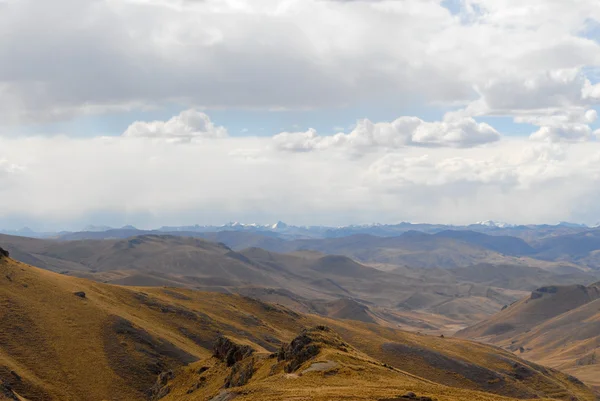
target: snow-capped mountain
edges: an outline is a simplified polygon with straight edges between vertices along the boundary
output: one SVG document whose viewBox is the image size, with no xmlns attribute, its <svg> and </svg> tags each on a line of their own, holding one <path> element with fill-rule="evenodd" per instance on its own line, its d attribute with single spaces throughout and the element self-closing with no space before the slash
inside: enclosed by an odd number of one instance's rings
<svg viewBox="0 0 600 401">
<path fill-rule="evenodd" d="M 506 228 L 515 227 L 515 225 L 510 223 L 494 221 L 492 220 L 484 220 L 486 221 L 481 221 L 474 224 L 477 225 L 489 227 L 502 228 Z"/>
</svg>

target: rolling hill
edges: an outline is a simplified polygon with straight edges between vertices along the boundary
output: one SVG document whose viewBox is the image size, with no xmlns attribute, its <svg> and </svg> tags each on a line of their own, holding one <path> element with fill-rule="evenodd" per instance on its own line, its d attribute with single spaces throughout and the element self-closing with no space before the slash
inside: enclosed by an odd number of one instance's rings
<svg viewBox="0 0 600 401">
<path fill-rule="evenodd" d="M 566 400 L 595 400 L 595 395 L 577 379 L 548 368 L 524 361 L 512 354 L 494 347 L 458 339 L 434 337 L 399 331 L 372 324 L 299 314 L 286 308 L 240 296 L 171 288 L 121 287 L 53 273 L 0 256 L 0 392 L 6 399 L 37 400 L 232 400 L 287 400 L 297 397 L 316 400 L 337 399 L 375 400 L 436 399 L 441 401 L 551 398 Z"/>
<path fill-rule="evenodd" d="M 569 371 L 600 389 L 600 361 L 596 356 L 600 349 L 600 283 L 587 286 L 579 285 L 542 287 L 532 292 L 530 296 L 514 304 L 488 319 L 457 333 L 460 337 L 473 339 L 501 346 L 520 355 L 525 358 Z"/>
<path fill-rule="evenodd" d="M 136 237 L 161 236 L 201 238 L 214 242 L 223 243 L 235 251 L 256 247 L 279 253 L 287 253 L 300 250 L 313 250 L 328 254 L 345 255 L 363 263 L 424 268 L 447 268 L 466 267 L 481 263 L 532 266 L 560 273 L 568 273 L 579 270 L 598 270 L 600 266 L 600 230 L 565 225 L 553 226 L 525 226 L 498 228 L 491 227 L 481 230 L 479 226 L 459 227 L 416 225 L 408 225 L 399 231 L 381 231 L 382 226 L 374 226 L 372 230 L 356 229 L 337 231 L 335 235 L 322 237 L 322 231 L 317 238 L 305 237 L 301 235 L 286 235 L 287 231 L 273 230 L 263 227 L 250 226 L 239 230 L 234 226 L 217 228 L 213 231 L 173 231 L 125 229 L 71 233 L 58 236 L 58 240 L 67 242 L 93 240 L 116 240 Z M 534 232 L 523 237 L 518 234 L 526 232 Z"/>
<path fill-rule="evenodd" d="M 125 239 L 61 241 L 4 236 L 0 238 L 14 257 L 23 262 L 67 275 L 120 285 L 185 287 L 199 290 L 247 295 L 267 301 L 276 301 L 298 311 L 338 316 L 339 301 L 347 303 L 350 307 L 341 309 L 345 318 L 359 320 L 371 319 L 380 324 L 411 330 L 450 333 L 486 318 L 523 296 L 542 280 L 549 283 L 593 282 L 597 278 L 581 271 L 563 275 L 527 266 L 507 266 L 479 265 L 453 269 L 423 269 L 373 264 L 379 269 L 359 263 L 349 257 L 304 250 L 283 254 L 254 247 L 236 251 L 223 244 L 197 238 L 167 235 L 144 235 Z M 354 237 L 331 240 L 349 248 L 380 251 L 376 246 L 384 240 L 395 246 L 404 242 L 420 243 L 422 253 L 433 253 L 438 243 L 456 243 L 455 239 L 440 237 L 432 244 L 429 235 L 414 233 L 400 238 Z"/>
<path fill-rule="evenodd" d="M 449 268 L 466 267 L 480 263 L 531 266 L 564 273 L 582 270 L 576 259 L 555 259 L 537 255 L 543 251 L 536 248 L 520 238 L 502 235 L 490 235 L 469 230 L 445 230 L 432 234 L 416 231 L 407 231 L 398 236 L 376 236 L 368 234 L 355 234 L 344 237 L 287 240 L 255 233 L 228 231 L 193 234 L 210 240 L 224 243 L 236 251 L 251 247 L 258 247 L 275 252 L 286 253 L 301 250 L 312 250 L 328 254 L 343 255 L 350 257 L 362 263 L 379 264 L 420 268 Z M 592 266 L 586 263 L 583 270 L 589 270 Z"/>
</svg>

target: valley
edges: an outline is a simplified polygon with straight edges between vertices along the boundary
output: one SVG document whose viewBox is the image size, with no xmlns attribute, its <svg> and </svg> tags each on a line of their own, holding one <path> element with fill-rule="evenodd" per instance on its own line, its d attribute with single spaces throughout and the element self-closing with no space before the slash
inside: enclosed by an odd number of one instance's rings
<svg viewBox="0 0 600 401">
<path fill-rule="evenodd" d="M 551 257 L 548 246 L 514 237 L 466 231 L 444 231 L 434 234 L 407 232 L 396 238 L 365 235 L 318 239 L 267 238 L 253 233 L 223 231 L 199 235 L 145 234 L 125 238 L 45 239 L 1 235 L 0 242 L 10 256 L 3 259 L 4 293 L 2 304 L 1 379 L 23 399 L 86 399 L 77 389 L 95 388 L 93 399 L 110 399 L 109 394 L 140 398 L 196 400 L 257 399 L 288 399 L 308 386 L 323 388 L 322 400 L 351 392 L 348 381 L 364 381 L 363 392 L 350 399 L 394 399 L 407 392 L 451 400 L 462 397 L 440 387 L 483 392 L 480 399 L 499 396 L 518 398 L 588 399 L 581 382 L 599 390 L 597 311 L 600 275 L 586 255 L 594 253 L 595 243 L 587 237 L 582 245 L 577 235 Z M 312 360 L 299 362 L 307 375 L 287 371 L 285 360 L 271 356 L 299 335 L 306 329 L 324 343 Z M 253 354 L 225 367 L 212 354 L 215 342 L 223 335 L 237 345 L 250 347 Z M 85 354 L 103 361 L 103 375 L 93 378 L 79 371 L 87 361 L 56 369 L 45 365 L 44 359 L 66 364 L 72 354 Z M 222 387 L 223 380 L 241 380 L 243 391 Z M 59 384 L 68 377 L 81 381 L 77 388 Z M 76 342 L 78 335 L 89 339 L 89 345 Z M 348 343 L 343 352 L 330 343 Z M 557 380 L 555 368 L 568 374 Z M 325 333 L 316 333 L 314 328 L 324 326 Z M 56 352 L 65 353 L 64 363 Z"/>
<path fill-rule="evenodd" d="M 287 308 L 236 295 L 209 293 L 186 289 L 170 289 L 159 287 L 122 287 L 67 276 L 38 269 L 3 256 L 0 262 L 0 299 L 2 303 L 0 325 L 0 387 L 8 399 L 39 400 L 163 399 L 168 400 L 257 400 L 262 399 L 283 400 L 310 394 L 311 399 L 401 400 L 403 395 L 448 401 L 470 399 L 475 400 L 532 399 L 594 400 L 594 394 L 577 380 L 559 372 L 526 362 L 509 352 L 469 341 L 404 332 L 373 324 L 300 314 Z"/>
</svg>

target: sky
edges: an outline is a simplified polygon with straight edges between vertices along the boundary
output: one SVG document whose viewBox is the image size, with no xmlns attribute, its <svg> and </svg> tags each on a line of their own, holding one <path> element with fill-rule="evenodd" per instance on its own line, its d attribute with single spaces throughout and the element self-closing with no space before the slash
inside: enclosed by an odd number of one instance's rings
<svg viewBox="0 0 600 401">
<path fill-rule="evenodd" d="M 222 224 L 232 221 L 266 224 L 280 220 L 296 225 L 341 225 L 406 221 L 460 224 L 492 219 L 516 224 L 570 222 L 593 224 L 600 223 L 600 2 L 594 0 L 255 0 L 0 0 L 0 230 L 28 226 L 37 230 L 79 229 L 89 224 L 149 228 L 165 225 Z"/>
</svg>

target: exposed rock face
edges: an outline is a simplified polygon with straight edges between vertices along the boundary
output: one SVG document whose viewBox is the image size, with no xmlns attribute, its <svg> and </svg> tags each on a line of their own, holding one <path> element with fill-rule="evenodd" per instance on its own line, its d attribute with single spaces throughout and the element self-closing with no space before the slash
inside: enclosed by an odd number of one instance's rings
<svg viewBox="0 0 600 401">
<path fill-rule="evenodd" d="M 219 336 L 213 346 L 213 356 L 226 363 L 227 366 L 230 367 L 248 357 L 254 353 L 254 349 L 246 345 L 238 345 L 227 338 L 223 336 Z"/>
<path fill-rule="evenodd" d="M 74 295 L 81 298 L 86 298 L 86 293 L 81 291 L 77 292 L 75 292 Z"/>
<path fill-rule="evenodd" d="M 226 379 L 224 387 L 227 388 L 243 386 L 249 382 L 253 375 L 255 370 L 254 367 L 254 361 L 252 357 L 249 360 L 237 362 L 238 363 L 234 364 L 230 373 Z"/>
<path fill-rule="evenodd" d="M 157 401 L 163 398 L 169 394 L 171 390 L 167 383 L 174 378 L 174 374 L 172 371 L 168 371 L 162 373 L 159 375 L 155 384 L 150 390 L 150 397 L 151 401 Z"/>
<path fill-rule="evenodd" d="M 326 326 L 318 326 L 311 329 L 305 330 L 288 345 L 281 348 L 277 355 L 279 361 L 286 361 L 290 362 L 284 368 L 287 373 L 294 372 L 304 363 L 318 355 L 323 345 L 328 345 L 346 351 L 349 344 L 344 343 L 341 339 Z"/>
<path fill-rule="evenodd" d="M 9 257 L 9 252 L 4 249 L 0 247 L 0 259 L 4 257 Z"/>
<path fill-rule="evenodd" d="M 255 351 L 250 346 L 237 344 L 223 336 L 219 336 L 215 342 L 213 349 L 213 356 L 222 361 L 229 367 L 231 367 L 231 371 L 225 380 L 224 388 L 238 387 L 247 384 L 254 374 L 254 359 L 252 356 Z"/>
<path fill-rule="evenodd" d="M 289 373 L 293 372 L 299 368 L 303 363 L 318 355 L 320 351 L 320 347 L 316 344 L 313 344 L 313 339 L 305 333 L 303 333 L 292 341 L 288 346 L 281 349 L 278 356 L 279 361 L 285 360 L 290 362 L 285 368 L 285 371 Z"/>
<path fill-rule="evenodd" d="M 2 399 L 13 400 L 18 401 L 19 399 L 13 391 L 9 385 L 3 384 L 0 380 L 0 399 Z"/>
</svg>

